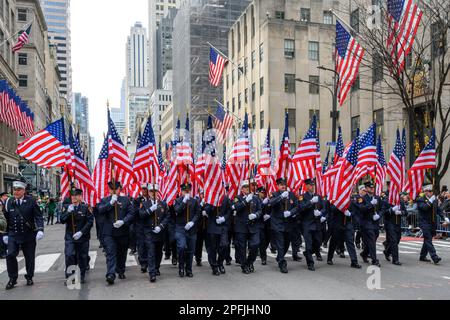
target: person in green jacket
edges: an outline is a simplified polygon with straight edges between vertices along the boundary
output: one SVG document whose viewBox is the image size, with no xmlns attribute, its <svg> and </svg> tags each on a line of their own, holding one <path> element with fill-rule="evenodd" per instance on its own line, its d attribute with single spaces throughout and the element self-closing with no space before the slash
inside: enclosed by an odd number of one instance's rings
<svg viewBox="0 0 450 320">
<path fill-rule="evenodd" d="M 56 211 L 57 204 L 53 198 L 50 198 L 47 204 L 47 208 L 48 216 L 47 225 L 49 225 L 51 221 L 51 226 L 52 225 L 54 225 L 54 219 Z"/>
</svg>

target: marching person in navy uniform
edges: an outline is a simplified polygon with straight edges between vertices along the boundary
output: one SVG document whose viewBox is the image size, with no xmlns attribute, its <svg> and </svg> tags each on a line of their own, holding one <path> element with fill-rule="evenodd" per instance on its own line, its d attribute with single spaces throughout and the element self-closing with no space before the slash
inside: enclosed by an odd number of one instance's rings
<svg viewBox="0 0 450 320">
<path fill-rule="evenodd" d="M 9 280 L 5 290 L 11 290 L 17 285 L 18 273 L 18 264 L 17 257 L 21 248 L 25 259 L 26 271 L 25 279 L 27 280 L 27 286 L 31 286 L 35 283 L 33 281 L 35 266 L 35 257 L 36 243 L 44 238 L 44 223 L 42 213 L 39 208 L 35 199 L 25 195 L 26 191 L 26 184 L 19 181 L 13 182 L 14 197 L 7 200 L 4 210 L 4 214 L 7 222 L 6 234 L 3 238 L 3 242 L 8 246 L 6 261 Z"/>
<path fill-rule="evenodd" d="M 387 198 L 381 198 L 382 204 L 384 220 L 384 225 L 386 232 L 386 236 L 385 249 L 383 252 L 387 261 L 391 261 L 390 257 L 392 256 L 392 263 L 395 265 L 400 266 L 402 265 L 399 260 L 399 248 L 398 246 L 401 240 L 402 234 L 402 217 L 406 217 L 408 214 L 406 207 L 403 201 L 401 201 L 399 206 L 394 206 L 389 204 Z"/>
<path fill-rule="evenodd" d="M 199 221 L 197 235 L 195 251 L 195 258 L 197 267 L 202 267 L 203 247 L 204 243 L 206 248 L 207 240 L 206 242 L 207 236 L 207 231 L 208 215 L 204 213 L 205 204 L 204 199 L 204 191 L 200 189 L 200 196 L 198 199 L 200 203 L 200 209 L 202 213 L 202 215 Z"/>
<path fill-rule="evenodd" d="M 298 200 L 294 193 L 287 190 L 287 183 L 285 179 L 278 179 L 277 181 L 278 191 L 273 193 L 272 197 L 269 202 L 271 210 L 270 218 L 272 234 L 272 242 L 277 252 L 277 260 L 281 273 L 288 273 L 287 262 L 285 256 L 293 239 L 292 238 L 292 234 L 299 218 L 298 213 Z"/>
<path fill-rule="evenodd" d="M 134 223 L 134 231 L 136 236 L 136 240 L 138 256 L 138 261 L 141 268 L 142 273 L 148 273 L 148 248 L 146 247 L 146 243 L 144 233 L 144 225 L 143 227 L 144 222 L 141 216 L 138 214 L 144 203 L 150 200 L 148 187 L 146 183 L 145 185 L 141 185 L 141 195 L 133 201 L 134 208 L 136 217 L 136 221 Z"/>
<path fill-rule="evenodd" d="M 423 233 L 424 243 L 420 255 L 420 261 L 425 262 L 431 262 L 427 257 L 428 253 L 436 266 L 442 259 L 437 254 L 432 241 L 433 237 L 436 236 L 437 222 L 437 215 L 444 221 L 444 225 L 448 225 L 450 222 L 448 218 L 444 217 L 441 209 L 438 204 L 438 199 L 433 193 L 433 186 L 431 185 L 424 187 L 424 195 L 417 200 L 417 206 L 419 214 L 419 226 Z"/>
<path fill-rule="evenodd" d="M 85 276 L 88 263 L 90 234 L 94 221 L 94 217 L 92 211 L 86 204 L 82 203 L 82 197 L 83 191 L 79 189 L 73 189 L 71 192 L 71 204 L 63 206 L 63 212 L 60 220 L 62 224 L 66 224 L 65 239 L 65 253 L 66 275 L 66 280 L 70 275 L 66 270 L 71 266 L 79 265 L 80 273 L 80 282 L 85 284 Z"/>
<path fill-rule="evenodd" d="M 234 230 L 235 232 L 235 246 L 237 259 L 241 265 L 242 272 L 245 274 L 249 274 L 254 272 L 254 263 L 257 257 L 260 241 L 258 220 L 261 215 L 261 203 L 257 196 L 251 193 L 250 192 L 250 181 L 244 181 L 242 184 L 242 195 L 237 196 L 231 209 L 236 213 Z M 250 249 L 247 257 L 247 247 Z"/>
<path fill-rule="evenodd" d="M 196 243 L 197 231 L 196 224 L 199 223 L 201 215 L 200 204 L 198 199 L 192 198 L 190 194 L 192 187 L 191 183 L 188 183 L 181 186 L 182 196 L 176 199 L 174 206 L 176 216 L 175 221 L 175 236 L 177 244 L 179 271 L 179 276 L 182 277 L 186 276 L 190 278 L 193 278 L 192 267 L 194 254 Z"/>
<path fill-rule="evenodd" d="M 119 274 L 119 279 L 125 279 L 125 267 L 129 242 L 129 227 L 135 218 L 133 206 L 128 197 L 120 196 L 121 185 L 120 182 L 109 182 L 110 196 L 104 198 L 98 206 L 99 214 L 104 216 L 105 219 L 103 229 L 104 241 L 106 248 L 107 267 L 106 280 L 108 284 L 113 285 L 116 277 L 116 273 Z"/>
<path fill-rule="evenodd" d="M 270 199 L 267 195 L 266 188 L 261 187 L 256 190 L 260 199 L 262 208 L 262 212 L 261 216 L 258 221 L 260 226 L 260 241 L 259 252 L 261 260 L 261 265 L 267 265 L 267 250 L 271 242 L 271 220 L 270 222 L 271 214 Z"/>
<path fill-rule="evenodd" d="M 370 257 L 373 265 L 380 267 L 380 264 L 376 252 L 376 244 L 379 234 L 379 224 L 382 213 L 382 207 L 381 199 L 374 195 L 374 186 L 372 182 L 368 182 L 364 184 L 365 190 L 360 188 L 360 195 L 357 199 L 356 205 L 360 214 L 360 218 L 362 237 L 364 248 L 361 255 L 365 263 L 368 263 L 368 257 Z"/>
<path fill-rule="evenodd" d="M 202 214 L 206 214 L 207 218 L 207 240 L 206 238 L 208 257 L 208 261 L 212 269 L 213 275 L 218 276 L 226 273 L 224 265 L 228 242 L 228 230 L 227 223 L 231 216 L 231 202 L 228 197 L 225 196 L 221 205 L 217 207 L 207 204 L 205 204 Z"/>
<path fill-rule="evenodd" d="M 305 250 L 304 255 L 307 261 L 308 270 L 315 271 L 313 253 L 316 253 L 318 261 L 322 260 L 319 249 L 322 243 L 322 223 L 326 222 L 325 204 L 322 198 L 315 193 L 315 181 L 308 179 L 305 182 L 307 192 L 299 199 L 299 207 L 301 219 L 302 221 L 303 235 L 305 242 Z"/>
<path fill-rule="evenodd" d="M 161 276 L 160 269 L 163 253 L 163 232 L 167 227 L 169 222 L 170 216 L 169 210 L 165 202 L 157 199 L 157 192 L 160 187 L 156 184 L 149 184 L 148 189 L 150 196 L 147 201 L 142 203 L 139 212 L 142 224 L 147 258 L 150 281 L 152 283 L 156 282 L 157 276 Z"/>
</svg>

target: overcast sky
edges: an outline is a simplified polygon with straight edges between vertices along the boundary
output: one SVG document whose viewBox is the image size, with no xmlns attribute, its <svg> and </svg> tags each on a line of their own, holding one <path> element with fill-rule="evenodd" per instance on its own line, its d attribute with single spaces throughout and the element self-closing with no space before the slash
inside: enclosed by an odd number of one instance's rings
<svg viewBox="0 0 450 320">
<path fill-rule="evenodd" d="M 148 0 L 132 0 L 126 1 L 96 0 L 82 1 L 71 1 L 72 54 L 73 82 L 73 92 L 79 92 L 89 98 L 90 116 L 90 132 L 96 141 L 96 157 L 99 153 L 103 139 L 103 133 L 107 131 L 106 102 L 109 98 L 111 107 L 120 107 L 120 92 L 122 80 L 125 76 L 125 57 L 126 39 L 130 32 L 130 28 L 138 20 L 148 29 Z"/>
</svg>

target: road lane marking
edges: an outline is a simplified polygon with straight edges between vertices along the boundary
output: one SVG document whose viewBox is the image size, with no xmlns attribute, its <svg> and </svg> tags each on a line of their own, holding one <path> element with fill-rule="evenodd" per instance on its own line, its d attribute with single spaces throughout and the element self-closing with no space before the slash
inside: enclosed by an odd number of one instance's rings
<svg viewBox="0 0 450 320">
<path fill-rule="evenodd" d="M 94 269 L 95 268 L 95 264 L 97 257 L 97 251 L 91 251 L 90 253 L 89 251 L 90 261 L 90 269 Z"/>
<path fill-rule="evenodd" d="M 35 273 L 44 273 L 48 271 L 55 263 L 59 258 L 61 255 L 61 253 L 56 253 L 58 254 L 53 254 L 41 255 L 36 258 L 35 263 Z M 26 268 L 22 268 L 19 272 L 20 276 L 26 274 Z"/>
<path fill-rule="evenodd" d="M 138 266 L 138 264 L 134 255 L 131 256 L 129 255 L 130 251 L 128 251 L 127 254 L 126 267 L 131 267 Z"/>
</svg>

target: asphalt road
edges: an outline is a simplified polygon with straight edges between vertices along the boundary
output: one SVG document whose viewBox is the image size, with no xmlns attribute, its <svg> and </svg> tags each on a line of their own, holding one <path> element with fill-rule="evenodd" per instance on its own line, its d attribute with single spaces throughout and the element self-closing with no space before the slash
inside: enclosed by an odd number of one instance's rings
<svg viewBox="0 0 450 320">
<path fill-rule="evenodd" d="M 316 299 L 379 300 L 392 299 L 425 300 L 448 299 L 450 292 L 450 241 L 435 241 L 437 252 L 444 259 L 439 266 L 418 261 L 421 244 L 421 239 L 409 239 L 400 245 L 400 256 L 403 266 L 397 267 L 385 261 L 383 255 L 379 252 L 382 265 L 380 272 L 380 289 L 370 290 L 367 285 L 368 279 L 373 274 L 367 274 L 369 265 L 363 265 L 363 270 L 350 269 L 350 260 L 335 257 L 335 266 L 328 266 L 325 261 L 316 263 L 316 272 L 307 271 L 306 262 L 294 262 L 288 257 L 289 274 L 284 275 L 279 272 L 273 254 L 269 259 L 267 266 L 262 266 L 259 261 L 255 264 L 256 272 L 250 275 L 242 274 L 239 265 L 227 266 L 227 274 L 219 277 L 213 277 L 204 252 L 204 267 L 194 267 L 194 278 L 179 279 L 177 267 L 172 266 L 170 261 L 164 261 L 161 269 L 162 275 L 155 284 L 149 283 L 147 274 L 141 274 L 135 257 L 129 255 L 126 280 L 116 280 L 115 286 L 108 286 L 105 281 L 106 262 L 96 240 L 91 241 L 91 269 L 88 274 L 86 284 L 79 290 L 69 290 L 64 284 L 64 230 L 61 225 L 47 227 L 45 239 L 38 244 L 35 283 L 34 287 L 26 287 L 24 277 L 20 276 L 18 286 L 14 290 L 6 292 L 4 288 L 8 280 L 5 260 L 0 260 L 0 300 L 39 300 L 43 299 L 86 300 L 217 300 L 303 300 Z M 19 263 L 19 269 L 24 268 L 23 258 Z M 377 248 L 382 251 L 381 238 Z"/>
</svg>

